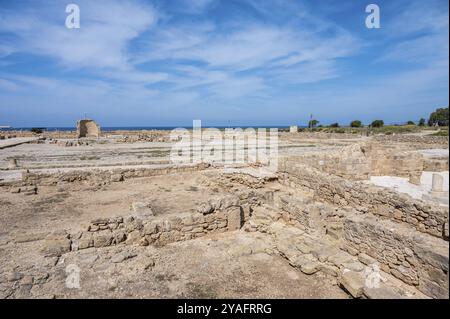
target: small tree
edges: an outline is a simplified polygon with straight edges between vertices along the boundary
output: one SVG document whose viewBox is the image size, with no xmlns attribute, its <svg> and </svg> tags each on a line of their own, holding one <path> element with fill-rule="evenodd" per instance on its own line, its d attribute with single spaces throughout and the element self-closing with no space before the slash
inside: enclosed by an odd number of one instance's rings
<svg viewBox="0 0 450 319">
<path fill-rule="evenodd" d="M 415 125 L 415 122 L 411 121 L 409 121 L 408 120 L 407 125 Z"/>
<path fill-rule="evenodd" d="M 425 126 L 425 119 L 423 118 L 422 117 L 419 121 L 418 125 L 421 126 Z"/>
<path fill-rule="evenodd" d="M 375 120 L 371 123 L 371 127 L 378 128 L 383 127 L 384 125 L 384 121 L 382 120 Z"/>
<path fill-rule="evenodd" d="M 428 125 L 431 126 L 436 126 L 434 125 L 443 126 L 448 126 L 449 124 L 449 109 L 448 107 L 446 108 L 438 108 L 435 112 L 431 113 L 431 114 L 428 121 Z"/>
<path fill-rule="evenodd" d="M 329 125 L 329 127 L 334 128 L 338 128 L 339 126 L 339 124 L 337 123 L 333 123 Z"/>
<path fill-rule="evenodd" d="M 31 128 L 31 129 L 30 131 L 35 134 L 42 134 L 44 130 L 43 128 Z"/>
<path fill-rule="evenodd" d="M 362 127 L 362 122 L 358 120 L 355 120 L 350 123 L 350 127 L 354 128 L 358 128 Z"/>
<path fill-rule="evenodd" d="M 317 126 L 319 122 L 320 121 L 318 121 L 314 119 L 309 121 L 309 125 L 307 125 L 311 128 L 313 128 Z"/>
</svg>

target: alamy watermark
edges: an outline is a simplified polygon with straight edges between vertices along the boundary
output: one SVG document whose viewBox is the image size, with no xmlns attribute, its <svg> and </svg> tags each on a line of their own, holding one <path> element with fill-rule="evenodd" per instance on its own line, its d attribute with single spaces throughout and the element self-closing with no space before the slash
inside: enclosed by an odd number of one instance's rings
<svg viewBox="0 0 450 319">
<path fill-rule="evenodd" d="M 365 286 L 368 288 L 375 289 L 380 287 L 380 282 L 385 281 L 384 279 L 381 275 L 380 268 L 377 264 L 373 264 L 365 268 L 364 272 L 365 278 Z"/>
<path fill-rule="evenodd" d="M 263 166 L 267 171 L 276 172 L 278 168 L 278 129 L 274 128 L 267 129 L 265 128 L 226 128 L 222 129 L 216 128 L 202 128 L 200 120 L 194 120 L 192 129 L 179 128 L 172 130 L 170 136 L 171 140 L 176 141 L 172 147 L 170 153 L 170 161 L 175 164 L 196 164 L 205 163 L 213 165 L 235 166 L 244 165 L 252 165 Z"/>
<path fill-rule="evenodd" d="M 67 276 L 65 282 L 67 288 L 72 289 L 79 289 L 81 288 L 80 283 L 80 269 L 77 265 L 73 264 L 69 264 L 66 268 L 66 272 Z"/>
<path fill-rule="evenodd" d="M 80 8 L 78 4 L 71 3 L 66 6 L 65 11 L 68 15 L 65 21 L 65 26 L 69 29 L 80 29 Z M 376 4 L 368 4 L 365 9 L 365 13 L 369 13 L 365 20 L 365 24 L 367 28 L 372 29 L 377 29 L 381 28 L 380 19 L 380 7 Z"/>
<path fill-rule="evenodd" d="M 80 9 L 78 5 L 73 3 L 67 5 L 65 11 L 70 14 L 66 17 L 65 24 L 65 26 L 69 29 L 79 29 L 80 27 Z"/>
<path fill-rule="evenodd" d="M 369 14 L 366 18 L 365 23 L 367 28 L 372 29 L 377 29 L 381 28 L 380 19 L 381 19 L 380 14 L 380 9 L 378 5 L 376 4 L 370 4 L 366 6 L 366 13 L 370 13 Z"/>
</svg>

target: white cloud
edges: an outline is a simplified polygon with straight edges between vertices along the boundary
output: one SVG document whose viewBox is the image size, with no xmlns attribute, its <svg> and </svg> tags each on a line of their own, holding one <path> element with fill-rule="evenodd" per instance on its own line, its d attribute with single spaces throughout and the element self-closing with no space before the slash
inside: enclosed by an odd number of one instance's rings
<svg viewBox="0 0 450 319">
<path fill-rule="evenodd" d="M 11 13 L 2 15 L 0 22 L 0 31 L 13 33 L 15 37 L 14 45 L 17 51 L 54 57 L 65 67 L 70 69 L 85 68 L 107 68 L 127 70 L 132 69 L 128 55 L 128 46 L 131 40 L 136 39 L 140 34 L 154 25 L 157 20 L 156 10 L 151 6 L 138 1 L 93 1 L 81 0 L 76 2 L 80 7 L 81 29 L 66 29 L 63 18 L 65 13 L 63 6 L 56 8 L 43 5 L 40 10 L 38 5 L 36 10 L 25 10 L 19 13 Z M 51 14 L 45 10 L 52 10 L 54 19 L 47 18 Z"/>
<path fill-rule="evenodd" d="M 202 13 L 203 12 L 207 9 L 211 7 L 219 1 L 217 0 L 178 0 L 178 4 L 177 6 L 179 10 L 187 13 L 194 14 Z"/>
</svg>

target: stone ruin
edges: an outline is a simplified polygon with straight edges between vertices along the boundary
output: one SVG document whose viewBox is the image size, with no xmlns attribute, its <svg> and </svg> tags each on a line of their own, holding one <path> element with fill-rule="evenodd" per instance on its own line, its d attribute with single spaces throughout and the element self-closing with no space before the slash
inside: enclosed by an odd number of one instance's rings
<svg viewBox="0 0 450 319">
<path fill-rule="evenodd" d="M 89 137 L 92 138 L 98 138 L 100 135 L 100 131 L 101 133 L 100 126 L 93 120 L 89 119 L 85 119 L 83 120 L 79 120 L 77 123 L 77 138 Z"/>
<path fill-rule="evenodd" d="M 60 285 L 58 274 L 66 267 L 59 260 L 83 262 L 87 260 L 99 267 L 109 267 L 133 285 L 127 266 L 152 257 L 153 262 L 149 269 L 146 264 L 139 276 L 162 275 L 153 267 L 167 267 L 163 250 L 165 246 L 181 254 L 184 246 L 190 255 L 194 254 L 201 242 L 233 256 L 229 262 L 233 267 L 248 257 L 263 254 L 286 259 L 290 267 L 318 280 L 330 280 L 330 289 L 336 286 L 355 298 L 448 298 L 448 237 L 448 203 L 443 201 L 444 196 L 448 198 L 448 188 L 442 174 L 448 171 L 448 156 L 439 155 L 427 156 L 410 146 L 390 144 L 372 140 L 364 140 L 333 149 L 281 154 L 278 171 L 266 176 L 257 168 L 241 168 L 222 170 L 206 164 L 115 167 L 108 169 L 90 169 L 53 172 L 22 170 L 22 180 L 3 185 L 10 189 L 9 201 L 27 198 L 43 198 L 55 192 L 58 197 L 58 213 L 70 204 L 61 194 L 76 193 L 84 184 L 94 196 L 96 191 L 136 188 L 136 192 L 145 184 L 146 195 L 131 199 L 125 205 L 110 207 L 110 212 L 99 214 L 91 208 L 92 214 L 87 221 L 83 215 L 69 230 L 59 228 L 51 232 L 33 225 L 31 232 L 16 235 L 2 247 L 16 251 L 21 247 L 26 252 L 31 252 L 31 244 L 41 259 L 50 264 L 45 270 L 48 275 L 45 279 L 46 285 Z M 420 183 L 420 178 L 425 172 L 431 173 L 429 191 L 424 198 L 415 198 L 391 188 L 381 187 L 370 183 L 371 177 L 386 176 L 400 177 L 407 181 Z M 9 295 L 21 298 L 23 291 L 16 287 L 21 282 L 27 282 L 18 275 L 33 276 L 33 293 L 54 292 L 48 286 L 38 287 L 37 268 L 15 267 L 5 288 Z M 227 246 L 220 241 L 224 238 L 245 238 L 246 243 Z M 175 203 L 182 196 L 182 207 L 160 207 L 158 200 Z M 171 176 L 175 179 L 183 179 L 184 185 L 172 186 L 160 176 Z M 97 275 L 97 270 L 90 268 L 85 274 Z M 161 253 L 145 255 L 155 247 Z M 25 167 L 24 160 L 20 159 L 21 168 Z M 39 267 L 47 263 L 40 261 Z M 115 296 L 122 296 L 119 290 Z M 202 257 L 192 255 L 192 259 Z"/>
</svg>

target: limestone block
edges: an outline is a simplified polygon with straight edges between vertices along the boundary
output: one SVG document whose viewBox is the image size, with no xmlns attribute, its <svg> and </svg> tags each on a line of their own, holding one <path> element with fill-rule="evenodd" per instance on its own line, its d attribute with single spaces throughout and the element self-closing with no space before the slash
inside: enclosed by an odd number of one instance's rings
<svg viewBox="0 0 450 319">
<path fill-rule="evenodd" d="M 243 225 L 244 219 L 244 215 L 241 207 L 232 207 L 232 208 L 228 210 L 228 216 L 227 221 L 228 219 L 227 226 L 229 231 L 235 230 L 239 230 Z"/>
<path fill-rule="evenodd" d="M 100 135 L 100 128 L 96 122 L 90 119 L 87 119 L 83 120 L 79 120 L 77 123 L 77 136 L 78 138 L 89 137 L 93 137 L 98 138 Z"/>
<path fill-rule="evenodd" d="M 346 271 L 340 276 L 339 280 L 339 284 L 355 298 L 361 298 L 363 295 L 365 284 L 365 280 L 364 275 L 360 272 Z"/>
<path fill-rule="evenodd" d="M 62 239 L 49 239 L 45 240 L 44 245 L 42 248 L 42 252 L 44 253 L 46 257 L 56 257 L 60 256 L 65 253 L 69 252 L 71 248 L 71 241 L 68 239 L 64 238 Z"/>
<path fill-rule="evenodd" d="M 110 231 L 106 231 L 104 232 L 100 232 L 95 234 L 93 238 L 94 243 L 94 247 L 98 248 L 101 247 L 106 247 L 111 245 L 113 238 L 112 234 Z"/>
</svg>

